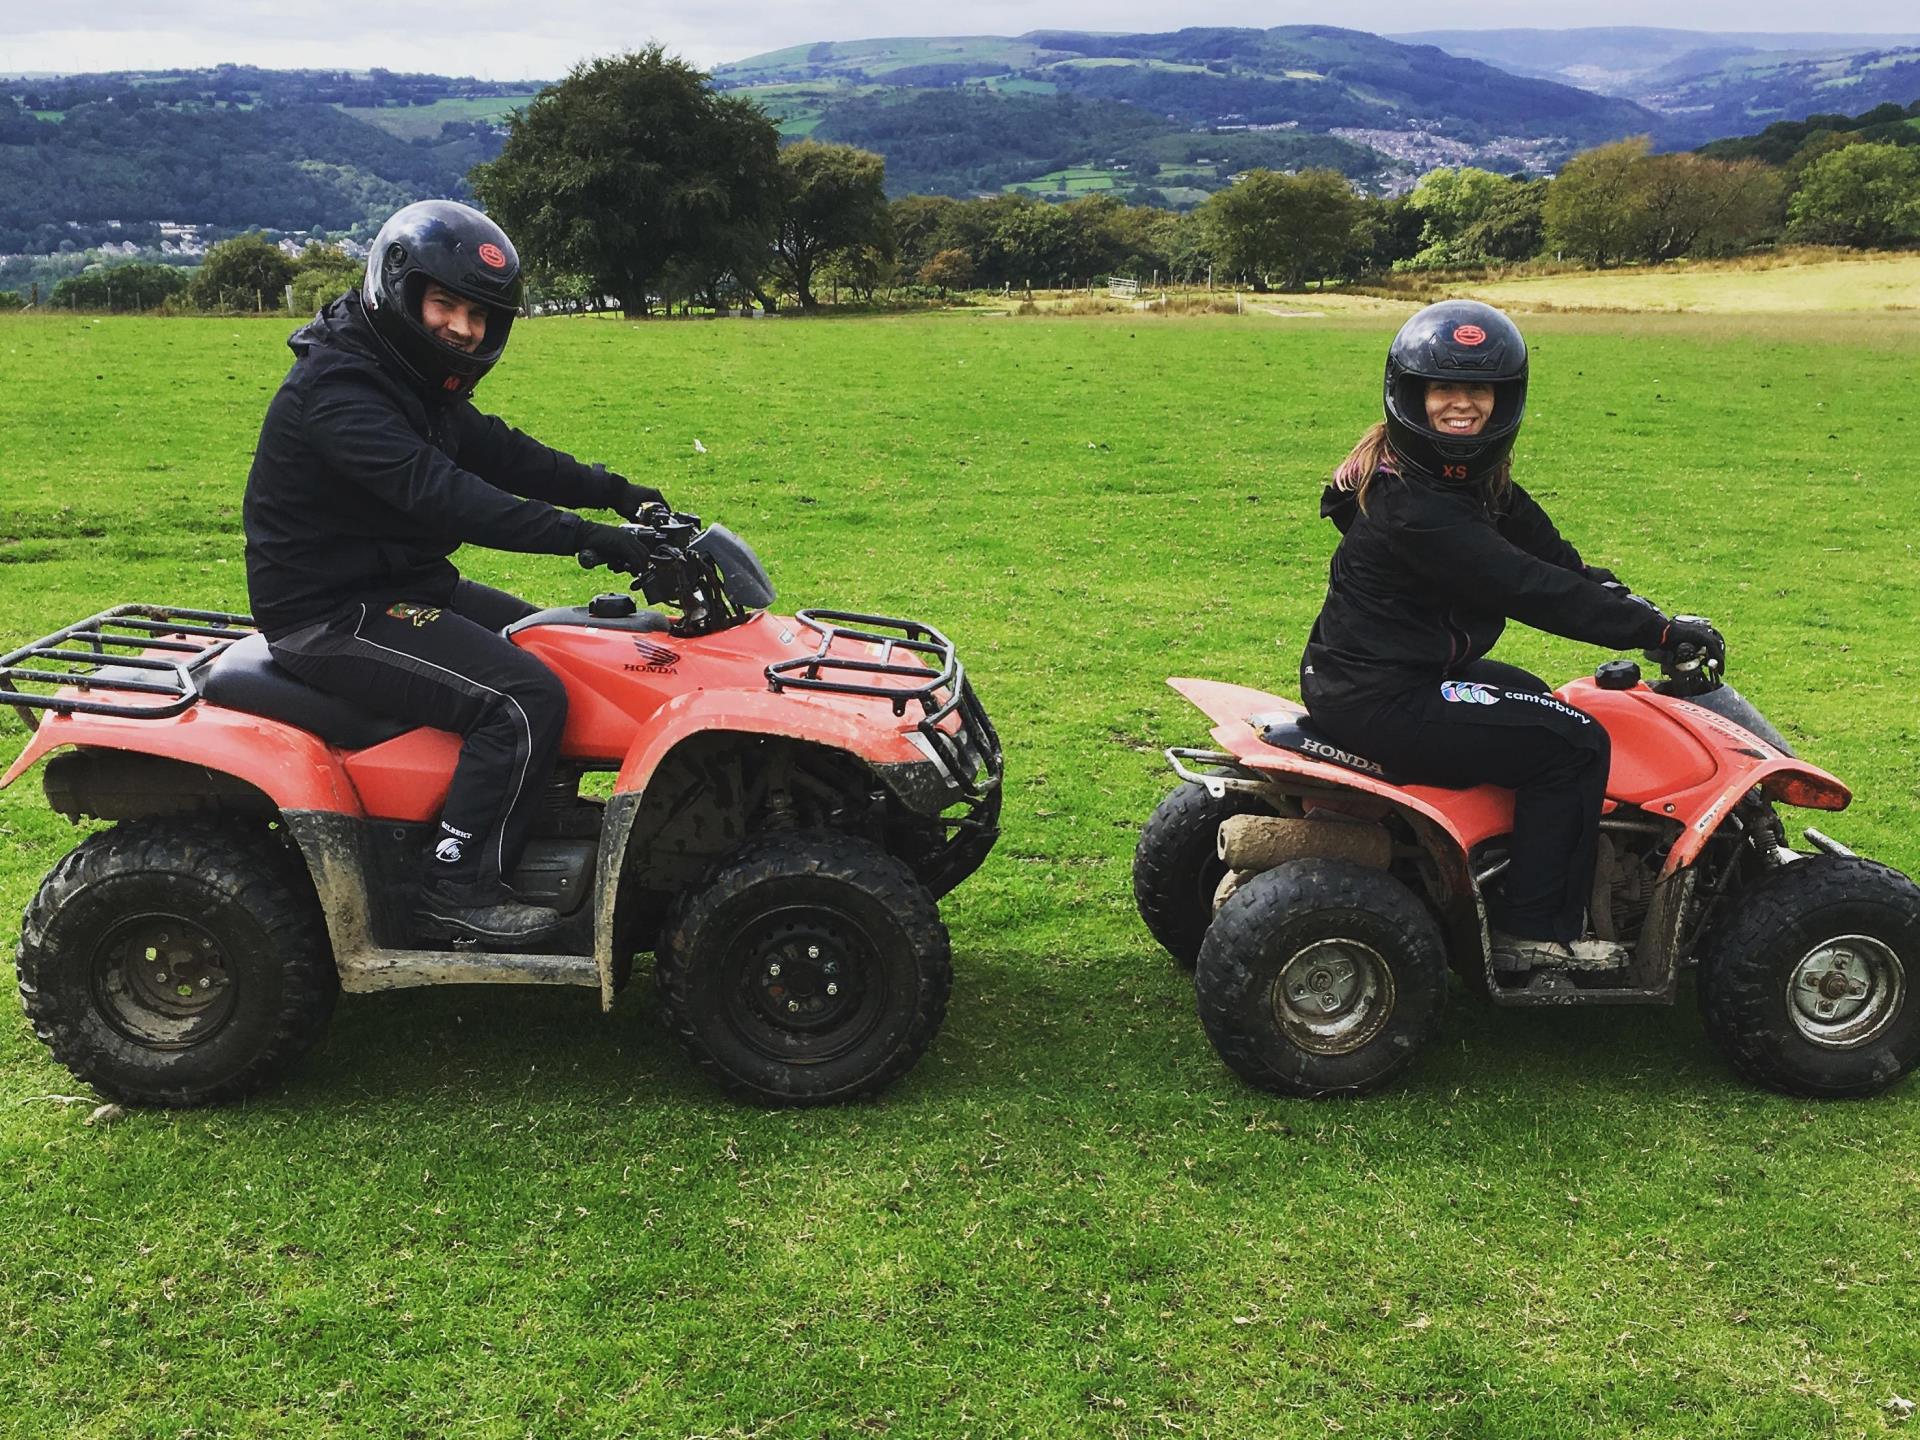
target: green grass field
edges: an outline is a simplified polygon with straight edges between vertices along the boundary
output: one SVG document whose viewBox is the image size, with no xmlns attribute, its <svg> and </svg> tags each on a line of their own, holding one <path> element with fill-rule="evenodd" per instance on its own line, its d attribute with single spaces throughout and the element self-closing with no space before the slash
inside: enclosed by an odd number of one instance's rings
<svg viewBox="0 0 1920 1440">
<path fill-rule="evenodd" d="M 1357 1104 L 1284 1102 L 1239 1086 L 1206 1047 L 1188 984 L 1134 918 L 1127 875 L 1136 828 L 1170 783 L 1159 749 L 1206 738 L 1162 677 L 1200 673 L 1290 692 L 1334 536 L 1314 515 L 1319 480 L 1377 412 L 1380 358 L 1394 315 L 1315 320 L 997 319 L 526 323 L 482 401 L 540 437 L 644 479 L 753 540 L 791 607 L 823 603 L 924 616 L 954 636 L 1009 749 L 1005 837 L 983 870 L 945 902 L 957 975 L 948 1023 L 922 1066 L 875 1104 L 810 1114 L 761 1113 L 722 1101 L 667 1043 L 643 975 L 606 1017 L 585 992 L 425 991 L 344 998 L 326 1042 L 283 1087 L 238 1107 L 84 1124 L 94 1102 L 46 1056 L 12 1003 L 0 1015 L 0 1435 L 28 1437 L 1221 1437 L 1850 1437 L 1895 1431 L 1920 1389 L 1920 1089 L 1858 1103 L 1810 1105 L 1743 1086 L 1708 1046 L 1692 1008 L 1517 1014 L 1456 995 L 1437 1043 L 1396 1089 Z M 1822 318 L 1544 317 L 1528 321 L 1536 378 L 1519 473 L 1584 551 L 1666 605 L 1712 614 L 1730 635 L 1732 679 L 1860 799 L 1821 825 L 1868 854 L 1918 869 L 1919 327 L 1908 315 Z M 284 320 L 0 318 L 0 646 L 124 600 L 244 607 L 239 502 L 260 413 L 287 365 Z M 13 918 L 74 835 L 27 782 L 0 796 L 0 915 Z M 601 588 L 568 559 L 469 554 L 469 573 L 555 604 Z M 1515 629 L 1499 653 L 1560 680 L 1606 657 L 1592 649 Z"/>
<path fill-rule="evenodd" d="M 1051 172 L 1023 182 L 1011 183 L 1002 187 L 1004 191 L 1037 194 L 1055 194 L 1080 195 L 1110 191 L 1116 189 L 1121 177 L 1118 172 L 1096 167 L 1076 167 Z"/>
<path fill-rule="evenodd" d="M 446 98 L 425 106 L 337 107 L 346 113 L 376 126 L 404 140 L 437 139 L 443 126 L 449 122 L 485 120 L 500 121 L 523 108 L 535 97 L 531 93 L 511 96 Z"/>
</svg>

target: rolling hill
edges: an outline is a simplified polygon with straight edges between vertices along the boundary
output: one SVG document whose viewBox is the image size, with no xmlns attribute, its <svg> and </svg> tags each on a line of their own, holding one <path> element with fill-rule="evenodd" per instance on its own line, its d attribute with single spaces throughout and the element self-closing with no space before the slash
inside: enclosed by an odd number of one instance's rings
<svg viewBox="0 0 1920 1440">
<path fill-rule="evenodd" d="M 1506 169 L 1548 167 L 1582 146 L 1650 129 L 1658 118 L 1634 103 L 1549 81 L 1511 75 L 1480 62 L 1330 26 L 1293 26 L 1274 29 L 1198 28 L 1135 35 L 1039 30 L 1015 37 L 892 38 L 790 47 L 717 68 L 715 83 L 758 97 L 789 131 L 868 145 L 888 155 L 890 186 L 958 193 L 1028 184 L 1037 175 L 1073 167 L 1104 168 L 1124 186 L 1208 189 L 1247 164 L 1329 164 L 1359 180 L 1442 162 L 1483 161 Z"/>
</svg>

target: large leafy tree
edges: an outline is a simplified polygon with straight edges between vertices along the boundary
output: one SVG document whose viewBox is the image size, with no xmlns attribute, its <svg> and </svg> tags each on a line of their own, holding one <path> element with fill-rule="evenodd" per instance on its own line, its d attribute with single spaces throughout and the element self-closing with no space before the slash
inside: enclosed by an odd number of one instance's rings
<svg viewBox="0 0 1920 1440">
<path fill-rule="evenodd" d="M 1790 202 L 1791 234 L 1797 239 L 1864 247 L 1900 244 L 1920 238 L 1920 151 L 1890 144 L 1861 143 L 1834 150 L 1809 164 Z"/>
<path fill-rule="evenodd" d="M 1409 198 L 1409 205 L 1422 216 L 1421 246 L 1413 262 L 1419 265 L 1448 265 L 1475 262 L 1485 257 L 1466 244 L 1464 236 L 1506 198 L 1511 182 L 1482 168 L 1465 167 L 1433 169 L 1422 176 Z"/>
<path fill-rule="evenodd" d="M 1641 136 L 1586 150 L 1567 162 L 1549 188 L 1544 209 L 1546 247 L 1574 256 L 1592 266 L 1603 267 L 1633 256 L 1643 224 L 1635 194 L 1650 147 L 1649 137 Z"/>
<path fill-rule="evenodd" d="M 513 118 L 500 158 L 471 172 L 473 191 L 515 240 L 535 273 L 584 273 L 630 315 L 645 315 L 668 276 L 732 270 L 745 282 L 755 279 L 777 223 L 780 183 L 777 128 L 753 102 L 716 93 L 703 73 L 654 45 L 633 54 L 584 62 Z"/>
<path fill-rule="evenodd" d="M 295 274 L 295 261 L 258 233 L 248 233 L 210 247 L 191 284 L 191 299 L 204 309 L 255 310 L 280 307 L 284 290 Z"/>
<path fill-rule="evenodd" d="M 1310 279 L 1325 277 L 1337 270 L 1350 250 L 1362 207 L 1345 177 L 1328 170 L 1305 170 L 1294 176 L 1257 168 L 1208 200 L 1202 211 L 1221 262 L 1229 271 L 1247 275 L 1258 292 L 1278 278 L 1283 289 L 1300 289 Z"/>
<path fill-rule="evenodd" d="M 893 250 L 892 224 L 884 187 L 884 159 L 879 155 L 851 146 L 804 140 L 782 149 L 779 159 L 782 183 L 780 216 L 774 239 L 775 267 L 782 281 L 792 290 L 804 311 L 818 306 L 812 288 L 816 271 L 830 258 L 860 249 L 888 258 Z"/>
</svg>

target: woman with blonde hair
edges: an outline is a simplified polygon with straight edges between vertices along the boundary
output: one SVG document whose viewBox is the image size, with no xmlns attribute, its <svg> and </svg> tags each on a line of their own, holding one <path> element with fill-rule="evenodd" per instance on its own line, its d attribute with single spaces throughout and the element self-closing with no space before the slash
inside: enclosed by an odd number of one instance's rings
<svg viewBox="0 0 1920 1440">
<path fill-rule="evenodd" d="M 1394 337 L 1386 363 L 1383 421 L 1370 429 L 1336 470 L 1320 507 L 1342 534 L 1330 566 L 1329 590 L 1302 659 L 1302 697 L 1315 724 L 1340 745 L 1384 765 L 1405 782 L 1461 787 L 1491 782 L 1516 791 L 1510 863 L 1502 887 L 1488 895 L 1495 966 L 1509 970 L 1570 963 L 1584 928 L 1611 749 L 1604 728 L 1523 669 L 1486 659 L 1510 618 L 1571 638 L 1619 649 L 1690 644 L 1723 659 L 1720 637 L 1702 621 L 1667 618 L 1600 568 L 1587 566 L 1540 507 L 1512 478 L 1511 452 L 1525 413 L 1529 359 L 1521 333 L 1500 310 L 1472 301 L 1445 301 L 1418 312 Z"/>
</svg>

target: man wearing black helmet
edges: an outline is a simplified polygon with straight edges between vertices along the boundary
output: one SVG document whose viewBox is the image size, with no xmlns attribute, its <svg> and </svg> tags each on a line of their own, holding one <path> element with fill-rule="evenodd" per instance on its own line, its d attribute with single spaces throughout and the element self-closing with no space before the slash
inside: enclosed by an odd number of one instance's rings
<svg viewBox="0 0 1920 1440">
<path fill-rule="evenodd" d="M 1450 301 L 1429 306 L 1407 322 L 1389 348 L 1384 385 L 1384 420 L 1370 429 L 1335 473 L 1320 507 L 1343 536 L 1331 561 L 1328 592 L 1302 659 L 1302 696 L 1314 721 L 1341 745 L 1381 762 L 1410 782 L 1462 787 L 1489 782 L 1516 790 L 1510 864 L 1501 891 L 1489 896 L 1495 966 L 1513 970 L 1571 962 L 1578 943 L 1591 964 L 1621 959 L 1582 939 L 1611 749 L 1604 729 L 1525 670 L 1485 659 L 1510 617 L 1559 635 L 1616 648 L 1693 645 L 1719 664 L 1725 651 L 1712 627 L 1685 617 L 1670 620 L 1602 569 L 1587 566 L 1535 501 L 1511 479 L 1510 454 L 1525 412 L 1529 357 L 1520 332 L 1504 314 L 1478 302 Z"/>
<path fill-rule="evenodd" d="M 660 493 L 538 443 L 472 406 L 471 392 L 502 355 L 521 301 L 520 262 L 507 236 L 481 213 L 451 201 L 426 201 L 405 207 L 385 222 L 370 251 L 363 287 L 336 300 L 288 341 L 297 359 L 268 409 L 248 482 L 243 510 L 250 605 L 276 661 L 308 683 L 394 717 L 459 733 L 464 741 L 425 867 L 417 923 L 422 939 L 511 947 L 534 943 L 560 926 L 557 912 L 517 901 L 506 886 L 560 743 L 567 697 L 558 677 L 500 633 L 535 609 L 519 598 L 463 578 L 448 558 L 463 543 L 528 553 L 569 554 L 590 548 L 615 561 L 644 559 L 645 547 L 633 532 L 589 521 L 560 506 L 608 509 L 632 519 Z"/>
</svg>

